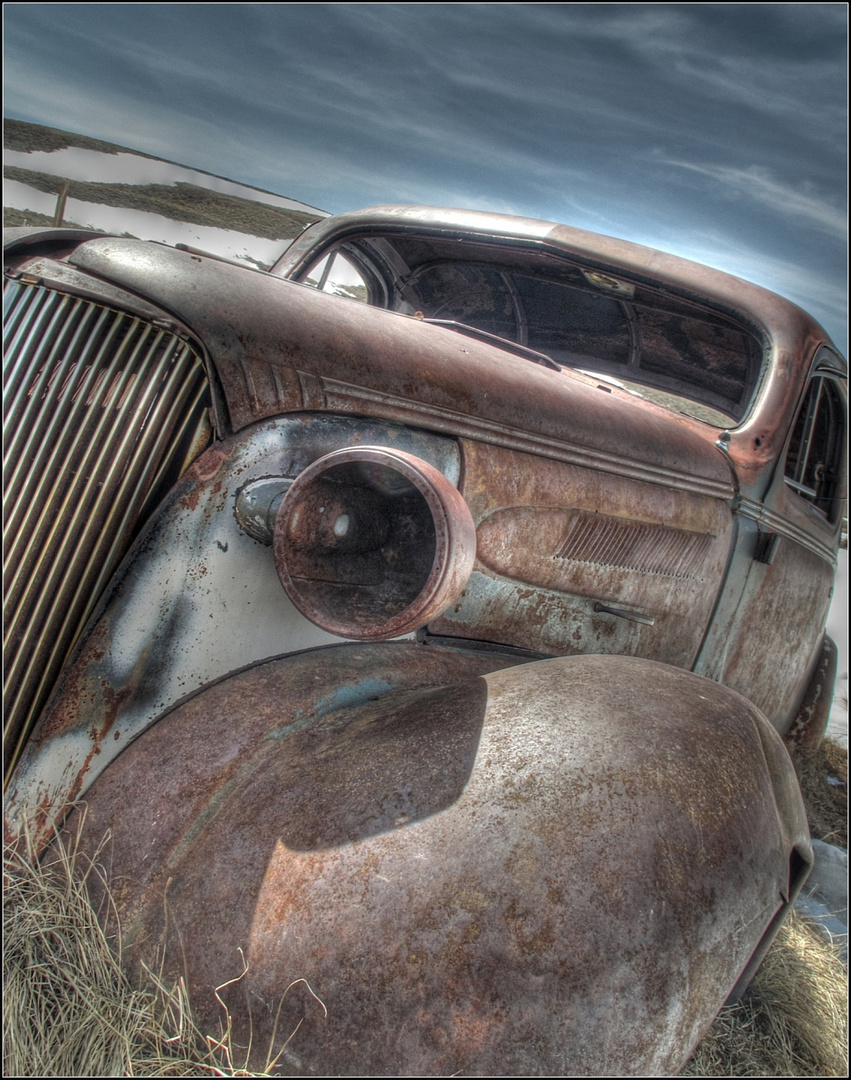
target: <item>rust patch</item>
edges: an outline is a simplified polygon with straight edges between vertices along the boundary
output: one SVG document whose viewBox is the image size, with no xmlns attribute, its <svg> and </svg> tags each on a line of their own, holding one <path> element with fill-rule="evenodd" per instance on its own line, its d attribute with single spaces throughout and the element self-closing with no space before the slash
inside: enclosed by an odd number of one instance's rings
<svg viewBox="0 0 851 1080">
<path fill-rule="evenodd" d="M 201 485 L 214 478 L 224 464 L 232 459 L 233 451 L 224 451 L 218 448 L 211 448 L 201 455 L 198 459 L 190 468 L 185 475 Z"/>
<path fill-rule="evenodd" d="M 806 751 L 815 750 L 823 737 L 828 725 L 837 671 L 838 656 L 836 647 L 832 639 L 825 635 L 819 659 L 801 703 L 784 740 L 789 747 Z"/>
<path fill-rule="evenodd" d="M 46 711 L 34 736 L 33 742 L 43 743 L 77 725 L 79 716 L 92 708 L 97 693 L 87 677 L 81 675 L 81 669 L 89 665 L 97 665 L 109 654 L 111 637 L 110 626 L 102 621 L 94 629 L 82 649 L 78 663 L 66 673 L 65 678 L 58 685 L 53 701 Z"/>
<path fill-rule="evenodd" d="M 297 1074 L 433 1074 L 467 1069 L 478 1073 L 619 1075 L 676 1071 L 721 1004 L 774 914 L 788 873 L 789 844 L 805 843 L 804 809 L 780 740 L 745 700 L 696 676 L 635 658 L 588 656 L 529 663 L 475 676 L 486 660 L 419 646 L 342 646 L 317 655 L 273 660 L 218 684 L 187 702 L 134 742 L 88 792 L 88 827 L 94 839 L 108 823 L 114 832 L 113 871 L 123 882 L 118 911 L 139 956 L 164 934 L 163 891 L 167 881 L 170 926 L 167 967 L 185 974 L 202 1023 L 213 1022 L 218 1009 L 212 994 L 243 947 L 250 965 L 243 990 L 265 1008 L 252 1011 L 253 1037 L 264 1049 L 282 992 L 294 978 L 305 977 L 329 1009 L 322 1017 L 297 996 L 283 1003 L 279 1025 L 287 1034 L 305 1017 L 284 1068 Z M 248 1033 L 244 996 L 228 998 L 239 1038 Z M 376 694 L 392 658 L 405 683 Z"/>
</svg>

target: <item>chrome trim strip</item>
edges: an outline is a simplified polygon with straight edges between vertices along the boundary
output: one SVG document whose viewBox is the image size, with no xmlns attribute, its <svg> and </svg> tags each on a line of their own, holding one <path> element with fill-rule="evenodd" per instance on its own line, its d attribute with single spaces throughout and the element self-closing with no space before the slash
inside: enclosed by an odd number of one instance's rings
<svg viewBox="0 0 851 1080">
<path fill-rule="evenodd" d="M 736 514 L 755 522 L 767 531 L 773 532 L 799 545 L 826 561 L 835 568 L 837 564 L 837 553 L 831 541 L 821 541 L 810 533 L 794 525 L 787 519 L 756 502 L 743 498 L 736 508 Z"/>
<path fill-rule="evenodd" d="M 734 485 L 693 476 L 668 467 L 639 464 L 621 455 L 590 452 L 579 447 L 549 439 L 540 438 L 494 422 L 456 413 L 433 405 L 427 405 L 323 377 L 321 381 L 325 392 L 324 408 L 350 413 L 358 411 L 358 403 L 367 402 L 382 405 L 384 418 L 448 433 L 458 438 L 470 438 L 635 480 L 663 485 L 692 493 L 728 500 L 734 496 Z"/>
</svg>

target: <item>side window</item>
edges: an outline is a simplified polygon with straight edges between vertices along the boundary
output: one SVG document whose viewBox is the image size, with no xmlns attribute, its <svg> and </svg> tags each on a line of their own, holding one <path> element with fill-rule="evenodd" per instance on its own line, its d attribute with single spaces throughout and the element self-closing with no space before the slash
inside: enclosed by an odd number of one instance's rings
<svg viewBox="0 0 851 1080">
<path fill-rule="evenodd" d="M 784 470 L 786 483 L 820 511 L 831 524 L 835 524 L 842 510 L 843 492 L 843 454 L 846 424 L 844 403 L 834 379 L 824 376 L 816 376 L 811 381 L 793 430 Z"/>
<path fill-rule="evenodd" d="M 365 303 L 369 303 L 369 293 L 364 277 L 351 261 L 339 252 L 332 252 L 313 265 L 302 279 L 303 283 L 319 289 L 324 292 Z"/>
</svg>

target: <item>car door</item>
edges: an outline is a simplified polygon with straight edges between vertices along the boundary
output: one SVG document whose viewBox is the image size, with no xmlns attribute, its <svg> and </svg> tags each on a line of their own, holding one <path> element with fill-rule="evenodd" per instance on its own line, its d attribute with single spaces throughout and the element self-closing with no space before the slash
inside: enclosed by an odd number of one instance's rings
<svg viewBox="0 0 851 1080">
<path fill-rule="evenodd" d="M 744 499 L 737 512 L 740 522 L 737 560 L 748 559 L 747 575 L 735 619 L 726 631 L 723 649 L 707 673 L 749 697 L 782 732 L 788 727 L 819 657 L 825 621 L 833 590 L 837 550 L 845 511 L 847 406 L 846 379 L 842 365 L 828 348 L 821 349 L 801 395 L 799 407 L 782 458 L 763 504 Z"/>
</svg>

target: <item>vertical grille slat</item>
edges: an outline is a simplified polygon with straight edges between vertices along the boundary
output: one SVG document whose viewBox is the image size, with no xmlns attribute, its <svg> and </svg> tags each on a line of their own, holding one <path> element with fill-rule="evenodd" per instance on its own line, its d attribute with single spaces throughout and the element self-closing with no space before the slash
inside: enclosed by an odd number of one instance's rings
<svg viewBox="0 0 851 1080">
<path fill-rule="evenodd" d="M 89 410 L 89 417 L 98 419 L 94 425 L 83 428 L 72 450 L 71 460 L 81 460 L 83 446 L 89 446 L 85 469 L 78 469 L 67 488 L 61 505 L 53 517 L 46 535 L 38 536 L 40 595 L 38 604 L 21 606 L 7 617 L 7 633 L 13 641 L 21 634 L 21 656 L 28 652 L 28 641 L 21 626 L 21 618 L 25 616 L 31 636 L 39 635 L 52 622 L 47 616 L 62 608 L 67 601 L 62 582 L 79 581 L 79 564 L 85 557 L 85 544 L 78 546 L 84 535 L 100 529 L 106 516 L 105 510 L 116 494 L 108 479 L 114 463 L 128 461 L 128 471 L 132 466 L 132 459 L 127 458 L 127 442 L 136 442 L 137 434 L 130 426 L 124 428 L 113 425 L 109 404 L 109 394 L 120 400 L 136 374 L 145 341 L 144 337 L 138 341 L 118 380 L 103 378 L 90 404 L 100 407 L 100 413 Z M 162 379 L 161 367 L 166 366 L 174 345 L 161 356 L 157 369 L 150 372 L 150 382 L 137 381 L 145 388 L 138 406 L 144 405 Z M 136 402 L 132 400 L 125 414 L 134 415 L 137 411 Z M 73 509 L 78 506 L 87 508 L 85 518 Z"/>
<path fill-rule="evenodd" d="M 86 396 L 98 377 L 99 364 L 85 364 L 85 355 L 76 357 L 70 349 L 66 365 L 73 370 L 70 382 L 65 384 L 72 403 L 70 410 L 66 407 L 64 428 L 57 439 L 41 440 L 41 446 L 33 440 L 27 440 L 18 453 L 10 441 L 6 447 L 7 461 L 3 464 L 6 479 L 5 498 L 9 511 L 6 520 L 6 535 L 18 535 L 22 543 L 27 543 L 30 537 L 20 534 L 19 521 L 33 502 L 42 503 L 46 514 L 53 495 L 54 486 L 62 479 L 61 461 L 68 452 L 70 443 L 78 434 L 83 421 Z M 61 409 L 60 399 L 51 394 L 50 398 L 41 403 L 41 411 L 46 427 L 51 424 L 53 409 Z M 10 416 L 4 420 L 8 430 L 13 430 L 15 418 Z M 104 312 L 96 325 L 95 330 L 100 328 L 108 313 Z M 16 552 L 11 549 L 6 557 L 14 561 L 18 558 Z M 108 335 L 103 348 L 108 348 L 111 340 Z M 34 387 L 31 397 L 38 403 Z M 9 572 L 4 560 L 4 573 Z"/>
<path fill-rule="evenodd" d="M 78 364 L 79 370 L 89 372 L 80 391 L 69 394 L 71 408 L 60 432 L 52 417 L 49 424 L 54 438 L 42 443 L 41 450 L 31 460 L 18 459 L 16 468 L 11 470 L 14 476 L 20 471 L 24 477 L 20 493 L 13 488 L 10 493 L 16 504 L 11 516 L 13 521 L 29 518 L 29 527 L 19 532 L 4 561 L 4 570 L 8 576 L 6 583 L 6 601 L 11 610 L 6 613 L 8 638 L 15 639 L 9 623 L 21 589 L 22 576 L 26 574 L 25 553 L 27 549 L 40 553 L 40 566 L 54 566 L 55 560 L 46 556 L 59 526 L 66 528 L 66 548 L 73 541 L 72 522 L 79 528 L 83 525 L 83 516 L 68 510 L 83 496 L 87 479 L 105 429 L 111 418 L 105 406 L 109 381 L 104 378 L 104 364 L 123 365 L 118 369 L 124 381 L 132 375 L 133 367 L 125 361 L 129 337 L 124 338 L 114 357 L 109 357 L 110 347 L 119 337 L 117 324 L 112 328 L 97 356 L 97 363 L 92 363 L 87 346 L 82 350 Z M 38 508 L 27 490 L 46 473 L 54 479 L 37 519 Z M 56 444 L 64 444 L 60 453 Z"/>
<path fill-rule="evenodd" d="M 161 457 L 162 431 L 173 431 L 180 421 L 179 412 L 186 409 L 186 399 L 194 388 L 185 378 L 186 370 L 195 360 L 195 354 L 186 347 L 178 359 L 171 379 L 176 395 L 161 428 L 157 429 L 158 416 L 152 412 L 133 460 L 133 469 L 126 474 L 115 500 L 110 507 L 110 515 L 119 523 L 113 530 L 115 538 L 108 553 L 97 551 L 74 567 L 71 577 L 79 582 L 71 600 L 60 608 L 55 602 L 46 613 L 44 620 L 50 627 L 62 620 L 62 608 L 68 610 L 56 639 L 60 641 L 73 631 L 72 621 L 75 612 L 83 611 L 75 620 L 83 626 L 112 574 L 110 568 L 116 564 L 126 545 L 126 533 L 138 518 L 142 502 L 157 488 L 151 481 L 151 473 L 156 470 Z M 45 665 L 48 670 L 63 659 L 54 647 Z M 157 402 L 157 411 L 161 412 L 168 404 L 171 395 L 161 394 Z M 206 386 L 193 394 L 193 404 L 197 407 L 201 392 L 206 393 Z M 97 509 L 94 516 L 99 520 L 104 516 Z"/>
<path fill-rule="evenodd" d="M 145 520 L 153 506 L 149 505 L 150 496 L 162 490 L 165 468 L 161 444 L 162 435 L 157 429 L 155 416 L 146 429 L 146 445 L 141 449 L 150 451 L 146 461 L 144 454 L 136 454 L 140 467 L 125 485 L 126 492 L 122 500 L 123 516 L 115 531 L 115 539 L 101 564 L 91 564 L 86 568 L 87 580 L 90 573 L 98 575 L 88 588 L 88 615 L 108 582 L 108 575 L 104 568 L 115 564 L 123 538 L 136 520 Z M 210 441 L 210 427 L 205 404 L 207 385 L 195 386 L 185 377 L 185 373 L 176 373 L 174 378 L 175 394 L 162 425 L 162 431 L 175 433 L 171 441 L 176 445 L 189 444 L 196 448 L 179 469 L 181 474 Z M 180 358 L 186 368 L 195 361 L 194 353 L 187 348 Z M 160 412 L 170 399 L 168 395 L 161 395 L 157 405 Z M 85 592 L 80 600 L 86 601 Z M 193 429 L 188 435 L 186 428 Z"/>
<path fill-rule="evenodd" d="M 133 315 L 40 286 L 8 282 L 4 291 L 4 419 L 7 437 L 4 462 L 5 679 L 7 773 L 11 769 L 51 691 L 57 675 L 143 518 L 188 464 L 211 440 L 209 387 L 199 349 L 174 334 Z"/>
<path fill-rule="evenodd" d="M 38 355 L 50 351 L 52 341 L 47 331 L 58 310 L 67 302 L 67 298 L 62 298 L 57 295 L 54 301 L 39 308 L 33 305 L 30 313 L 33 317 L 22 322 L 16 335 L 4 346 L 11 355 L 21 357 L 6 377 L 4 372 L 4 417 L 10 424 L 19 419 L 18 412 L 28 404 L 30 388 L 27 381 L 27 375 L 33 363 L 38 364 Z"/>
</svg>

